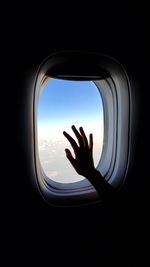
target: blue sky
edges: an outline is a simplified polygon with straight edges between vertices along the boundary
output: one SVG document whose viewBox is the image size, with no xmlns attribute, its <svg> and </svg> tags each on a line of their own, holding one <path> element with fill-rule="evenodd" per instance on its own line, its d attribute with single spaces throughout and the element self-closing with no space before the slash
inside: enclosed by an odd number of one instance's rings
<svg viewBox="0 0 150 267">
<path fill-rule="evenodd" d="M 71 125 L 76 123 L 78 121 L 82 126 L 82 121 L 87 122 L 94 120 L 100 120 L 103 116 L 103 112 L 102 103 L 101 99 L 100 94 L 94 83 L 90 81 L 71 81 L 56 79 L 49 79 L 41 94 L 39 98 L 38 105 L 38 122 L 39 126 L 42 126 L 50 124 L 53 125 L 70 123 Z"/>
<path fill-rule="evenodd" d="M 89 81 L 70 81 L 55 79 L 49 79 L 39 97 L 38 106 L 38 144 L 40 161 L 43 169 L 46 175 L 55 181 L 66 183 L 74 182 L 83 179 L 83 177 L 78 175 L 72 167 L 69 161 L 66 159 L 65 148 L 69 148 L 73 152 L 72 148 L 68 141 L 63 134 L 64 129 L 76 139 L 76 138 L 71 129 L 71 125 L 76 125 L 78 129 L 82 125 L 88 138 L 90 133 L 93 133 L 94 141 L 93 154 L 95 165 L 96 167 L 99 162 L 103 145 L 103 110 L 101 96 L 95 84 Z"/>
</svg>

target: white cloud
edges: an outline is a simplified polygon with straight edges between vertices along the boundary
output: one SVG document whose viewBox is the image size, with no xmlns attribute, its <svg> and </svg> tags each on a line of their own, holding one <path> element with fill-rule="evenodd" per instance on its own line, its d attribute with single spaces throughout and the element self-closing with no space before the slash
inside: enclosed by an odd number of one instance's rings
<svg viewBox="0 0 150 267">
<path fill-rule="evenodd" d="M 58 172 L 56 171 L 49 171 L 48 174 L 49 177 L 53 178 L 58 176 Z"/>
<path fill-rule="evenodd" d="M 61 182 L 65 183 L 78 181 L 83 179 L 83 177 L 78 175 L 73 168 L 66 158 L 64 151 L 66 147 L 72 149 L 69 143 L 63 135 L 63 131 L 66 131 L 74 137 L 70 124 L 65 125 L 51 126 L 43 126 L 38 128 L 38 141 L 39 155 L 42 166 L 44 171 L 46 175 L 55 181 Z M 102 148 L 103 138 L 103 126 L 102 122 L 97 128 L 97 122 L 92 122 L 88 123 L 82 124 L 86 134 L 93 133 L 94 141 L 94 147 L 93 151 L 95 164 L 96 166 L 100 158 Z M 81 126 L 80 124 L 76 127 Z"/>
</svg>

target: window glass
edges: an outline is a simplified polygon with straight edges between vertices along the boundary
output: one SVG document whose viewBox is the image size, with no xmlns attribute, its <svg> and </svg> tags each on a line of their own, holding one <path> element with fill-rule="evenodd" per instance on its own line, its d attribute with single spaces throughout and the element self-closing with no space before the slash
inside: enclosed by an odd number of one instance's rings
<svg viewBox="0 0 150 267">
<path fill-rule="evenodd" d="M 78 129 L 82 125 L 87 136 L 91 133 L 93 133 L 93 138 L 94 142 L 93 153 L 95 166 L 97 166 L 100 161 L 103 143 L 104 127 L 103 105 L 100 93 L 93 81 L 72 81 L 57 79 L 48 79 L 41 91 L 38 100 L 37 123 L 38 147 L 39 158 L 43 170 L 47 177 L 57 182 L 66 183 L 72 183 L 84 179 L 84 177 L 78 175 L 73 168 L 70 163 L 66 158 L 65 152 L 65 148 L 69 148 L 73 152 L 69 143 L 63 135 L 64 130 L 70 134 L 74 139 L 75 137 L 71 129 L 71 125 L 75 125 Z"/>
</svg>

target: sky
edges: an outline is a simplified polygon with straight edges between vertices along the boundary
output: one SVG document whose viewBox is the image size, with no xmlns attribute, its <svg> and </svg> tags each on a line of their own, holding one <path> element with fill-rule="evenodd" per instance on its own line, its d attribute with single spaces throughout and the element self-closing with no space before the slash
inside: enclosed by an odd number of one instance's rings
<svg viewBox="0 0 150 267">
<path fill-rule="evenodd" d="M 103 140 L 103 107 L 100 94 L 95 84 L 90 81 L 70 81 L 58 79 L 49 79 L 40 94 L 38 102 L 38 110 L 37 114 L 38 126 L 38 145 L 39 155 L 42 167 L 46 175 L 50 178 L 56 181 L 65 183 L 78 181 L 84 179 L 76 173 L 66 158 L 64 150 L 66 148 L 72 149 L 70 145 L 63 135 L 64 130 L 74 137 L 75 137 L 71 129 L 71 125 L 75 125 L 78 129 L 82 125 L 88 137 L 89 133 L 93 133 L 94 143 L 94 161 L 96 166 L 99 161 L 101 153 Z"/>
</svg>

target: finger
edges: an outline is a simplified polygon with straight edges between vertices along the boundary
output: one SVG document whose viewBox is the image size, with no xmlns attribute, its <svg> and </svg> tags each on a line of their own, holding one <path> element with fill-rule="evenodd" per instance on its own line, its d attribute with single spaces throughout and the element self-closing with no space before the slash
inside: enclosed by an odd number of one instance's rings
<svg viewBox="0 0 150 267">
<path fill-rule="evenodd" d="M 72 129 L 75 135 L 76 136 L 80 147 L 83 147 L 84 145 L 83 138 L 82 137 L 74 125 L 73 124 Z"/>
<path fill-rule="evenodd" d="M 67 158 L 71 156 L 73 158 L 72 154 L 70 150 L 66 148 L 65 150 L 66 156 Z"/>
<path fill-rule="evenodd" d="M 66 132 L 64 131 L 63 133 L 64 135 L 70 143 L 71 145 L 74 150 L 74 152 L 76 152 L 78 148 L 78 146 L 74 139 Z"/>
<path fill-rule="evenodd" d="M 89 148 L 92 154 L 93 150 L 93 134 L 90 134 L 89 137 Z"/>
<path fill-rule="evenodd" d="M 88 147 L 88 141 L 84 131 L 82 127 L 79 128 L 79 129 L 82 136 L 83 137 L 84 145 Z"/>
<path fill-rule="evenodd" d="M 66 155 L 66 156 L 72 165 L 75 169 L 76 171 L 76 161 L 73 157 L 71 151 L 69 149 L 65 149 Z"/>
</svg>

